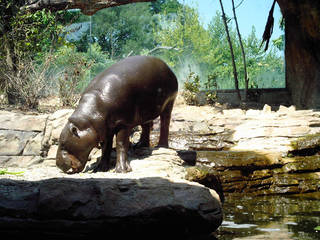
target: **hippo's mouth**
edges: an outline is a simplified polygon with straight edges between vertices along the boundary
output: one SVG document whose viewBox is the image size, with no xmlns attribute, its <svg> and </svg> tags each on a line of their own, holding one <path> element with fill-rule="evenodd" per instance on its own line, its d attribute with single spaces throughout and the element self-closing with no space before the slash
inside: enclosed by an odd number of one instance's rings
<svg viewBox="0 0 320 240">
<path fill-rule="evenodd" d="M 77 173 L 81 172 L 84 168 L 85 164 L 82 164 L 81 161 L 77 159 L 74 155 L 70 154 L 68 154 L 68 156 L 71 162 L 71 165 L 72 173 Z"/>
<path fill-rule="evenodd" d="M 84 169 L 85 165 L 86 164 L 82 164 L 82 163 L 78 158 L 64 150 L 60 150 L 62 151 L 58 151 L 57 158 L 57 166 L 64 172 L 69 174 L 78 173 L 80 172 Z"/>
</svg>

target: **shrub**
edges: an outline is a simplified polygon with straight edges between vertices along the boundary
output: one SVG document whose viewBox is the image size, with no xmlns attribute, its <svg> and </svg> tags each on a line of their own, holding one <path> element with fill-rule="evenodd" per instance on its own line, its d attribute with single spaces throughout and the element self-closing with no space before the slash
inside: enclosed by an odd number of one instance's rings
<svg viewBox="0 0 320 240">
<path fill-rule="evenodd" d="M 197 96 L 197 95 L 200 91 L 200 76 L 191 71 L 190 66 L 189 69 L 189 75 L 188 75 L 186 80 L 184 83 L 184 90 L 182 94 L 185 100 L 188 105 L 198 105 Z"/>
<path fill-rule="evenodd" d="M 60 99 L 62 102 L 63 106 L 73 106 L 77 103 L 81 89 L 79 89 L 80 82 L 84 81 L 85 75 L 89 71 L 92 64 L 91 60 L 86 58 L 84 53 L 77 52 L 74 46 L 64 46 L 57 51 L 56 56 L 55 68 L 57 85 L 58 90 Z"/>
<path fill-rule="evenodd" d="M 108 55 L 102 52 L 101 47 L 97 44 L 93 44 L 89 47 L 87 52 L 78 52 L 75 47 L 71 45 L 62 47 L 58 50 L 56 54 L 57 60 L 55 64 L 56 80 L 58 86 L 57 87 L 59 90 L 59 96 L 64 106 L 74 106 L 77 102 L 79 98 L 79 95 L 88 84 L 91 80 L 91 79 L 111 65 L 113 61 L 109 59 Z"/>
<path fill-rule="evenodd" d="M 218 83 L 217 85 L 218 74 L 214 73 L 213 74 L 209 74 L 208 77 L 207 82 L 205 84 L 207 90 L 208 88 L 208 92 L 206 94 L 206 100 L 208 104 L 213 105 L 217 100 L 217 95 Z"/>
<path fill-rule="evenodd" d="M 4 74 L 6 83 L 5 86 L 7 88 L 6 92 L 11 94 L 17 99 L 19 99 L 19 103 L 28 108 L 34 109 L 38 108 L 39 100 L 45 93 L 47 78 L 47 72 L 50 65 L 53 60 L 53 56 L 48 56 L 42 63 L 38 63 L 34 60 L 20 59 L 19 64 L 15 67 L 16 71 L 5 71 Z"/>
</svg>

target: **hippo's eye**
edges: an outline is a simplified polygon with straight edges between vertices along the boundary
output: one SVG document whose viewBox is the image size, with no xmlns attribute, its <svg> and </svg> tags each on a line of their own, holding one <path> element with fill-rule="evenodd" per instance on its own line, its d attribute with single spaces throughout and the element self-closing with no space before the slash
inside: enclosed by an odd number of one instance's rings
<svg viewBox="0 0 320 240">
<path fill-rule="evenodd" d="M 71 131 L 73 134 L 74 135 L 79 138 L 80 138 L 78 132 L 78 130 L 74 125 L 71 129 Z"/>
</svg>

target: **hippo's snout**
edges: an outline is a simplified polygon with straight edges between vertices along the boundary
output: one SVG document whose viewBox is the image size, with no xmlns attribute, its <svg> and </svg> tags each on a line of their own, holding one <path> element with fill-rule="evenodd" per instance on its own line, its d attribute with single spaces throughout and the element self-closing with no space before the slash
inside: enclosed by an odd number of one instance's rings
<svg viewBox="0 0 320 240">
<path fill-rule="evenodd" d="M 64 172 L 66 172 L 71 169 L 71 161 L 68 157 L 68 156 L 67 152 L 60 149 L 60 145 L 57 151 L 56 159 L 56 163 L 57 167 L 63 171 Z"/>
<path fill-rule="evenodd" d="M 61 169 L 62 171 L 66 173 L 71 169 L 72 169 L 72 173 L 76 173 L 80 172 L 84 169 L 84 165 L 73 155 L 64 150 L 61 150 L 60 146 L 59 146 L 56 157 L 56 163 L 57 167 Z"/>
</svg>

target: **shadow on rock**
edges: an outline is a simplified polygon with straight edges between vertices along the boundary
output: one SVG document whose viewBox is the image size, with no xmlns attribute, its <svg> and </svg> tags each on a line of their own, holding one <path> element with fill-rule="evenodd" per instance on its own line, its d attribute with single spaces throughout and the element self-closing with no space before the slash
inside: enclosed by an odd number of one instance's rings
<svg viewBox="0 0 320 240">
<path fill-rule="evenodd" d="M 208 236 L 220 226 L 222 221 L 222 209 L 219 199 L 214 191 L 195 183 L 185 181 L 177 182 L 172 182 L 168 179 L 157 177 L 135 179 L 119 178 L 94 178 L 88 179 L 58 178 L 36 181 L 27 181 L 7 179 L 0 179 L 0 236 L 22 237 L 38 235 L 50 239 L 58 238 L 78 239 L 101 235 L 106 236 L 150 238 L 172 236 L 184 237 L 201 236 Z"/>
</svg>

